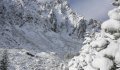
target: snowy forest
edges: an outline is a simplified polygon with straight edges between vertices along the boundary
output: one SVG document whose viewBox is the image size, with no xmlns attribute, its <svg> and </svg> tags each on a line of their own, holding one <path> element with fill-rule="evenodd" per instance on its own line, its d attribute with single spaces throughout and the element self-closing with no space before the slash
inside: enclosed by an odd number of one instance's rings
<svg viewBox="0 0 120 70">
<path fill-rule="evenodd" d="M 110 4 L 114 6 L 114 8 L 113 9 L 108 11 L 108 19 L 104 21 L 97 20 L 92 18 L 88 19 L 87 20 L 87 16 L 81 15 L 74 11 L 70 4 L 69 5 L 69 0 L 0 0 L 0 70 L 120 70 L 120 0 L 115 0 Z M 95 14 L 93 13 L 89 13 L 93 15 Z"/>
</svg>

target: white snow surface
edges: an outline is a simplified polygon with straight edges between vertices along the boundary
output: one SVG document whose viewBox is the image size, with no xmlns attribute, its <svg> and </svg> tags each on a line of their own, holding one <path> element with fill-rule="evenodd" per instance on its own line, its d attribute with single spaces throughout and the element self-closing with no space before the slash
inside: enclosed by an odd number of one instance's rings
<svg viewBox="0 0 120 70">
<path fill-rule="evenodd" d="M 8 64 L 8 70 L 65 70 L 65 65 L 63 65 L 63 61 L 59 59 L 60 58 L 56 56 L 49 53 L 44 52 L 38 53 L 32 54 L 34 53 L 33 52 L 25 50 L 26 49 L 10 49 L 8 50 L 7 51 L 7 55 L 9 63 Z M 1 56 L 5 54 L 3 52 L 7 49 L 0 49 L 0 53 L 3 54 L 1 55 L 0 56 L 3 57 Z M 33 55 L 35 56 L 32 56 L 26 53 L 29 53 Z M 37 54 L 38 54 L 40 55 L 38 56 Z"/>
<path fill-rule="evenodd" d="M 101 30 L 102 28 L 105 32 L 105 30 L 109 32 L 110 31 L 114 31 L 118 32 L 120 29 L 120 21 L 114 20 L 115 19 L 110 19 L 106 21 L 101 25 Z"/>
<path fill-rule="evenodd" d="M 110 19 L 112 19 L 120 21 L 120 8 L 116 8 L 108 12 L 108 17 L 109 15 Z"/>
</svg>

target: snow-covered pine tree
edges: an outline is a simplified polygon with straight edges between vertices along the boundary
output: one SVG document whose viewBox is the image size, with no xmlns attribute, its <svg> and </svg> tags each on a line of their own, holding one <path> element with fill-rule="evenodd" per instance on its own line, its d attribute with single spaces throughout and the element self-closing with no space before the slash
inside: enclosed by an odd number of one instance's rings
<svg viewBox="0 0 120 70">
<path fill-rule="evenodd" d="M 120 70 L 120 7 L 114 9 L 110 11 L 109 11 L 108 15 L 110 18 L 110 19 L 102 23 L 101 28 L 101 32 L 99 33 L 95 33 L 95 37 L 89 38 L 91 37 L 87 37 L 85 41 L 84 42 L 85 45 L 82 48 L 80 52 L 80 55 L 78 56 L 74 56 L 76 57 L 72 58 L 68 65 L 69 66 L 69 70 Z"/>
</svg>

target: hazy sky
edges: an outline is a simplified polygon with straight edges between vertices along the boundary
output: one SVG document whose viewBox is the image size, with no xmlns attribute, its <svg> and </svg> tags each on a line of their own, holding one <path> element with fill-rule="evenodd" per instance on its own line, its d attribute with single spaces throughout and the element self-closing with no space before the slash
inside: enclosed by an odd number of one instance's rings
<svg viewBox="0 0 120 70">
<path fill-rule="evenodd" d="M 113 0 L 69 0 L 69 3 L 73 10 L 74 10 L 79 14 L 85 16 L 87 18 L 92 18 L 103 21 L 107 19 L 108 19 L 107 12 L 112 9 L 113 9 L 113 8 L 112 4 Z"/>
</svg>

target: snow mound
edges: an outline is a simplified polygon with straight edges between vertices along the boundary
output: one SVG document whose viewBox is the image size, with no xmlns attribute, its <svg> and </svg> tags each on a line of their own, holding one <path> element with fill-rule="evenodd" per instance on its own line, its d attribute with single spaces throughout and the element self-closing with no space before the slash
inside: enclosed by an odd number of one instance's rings
<svg viewBox="0 0 120 70">
<path fill-rule="evenodd" d="M 108 41 L 103 38 L 98 38 L 98 39 L 90 43 L 90 45 L 94 48 L 106 48 L 104 47 L 108 45 Z"/>
<path fill-rule="evenodd" d="M 101 57 L 103 58 L 95 58 L 92 63 L 93 67 L 97 68 L 99 70 L 99 69 L 102 70 L 110 70 L 111 69 L 113 65 L 113 61 L 107 58 Z"/>
<path fill-rule="evenodd" d="M 115 20 L 111 19 L 109 20 L 108 20 L 103 23 L 102 22 L 101 29 L 107 33 L 111 33 L 111 34 L 119 32 L 118 33 L 120 32 L 120 21 Z"/>
<path fill-rule="evenodd" d="M 111 19 L 112 19 L 120 21 L 120 9 L 116 8 L 114 9 L 110 11 L 109 11 L 108 15 L 110 18 Z"/>
</svg>

